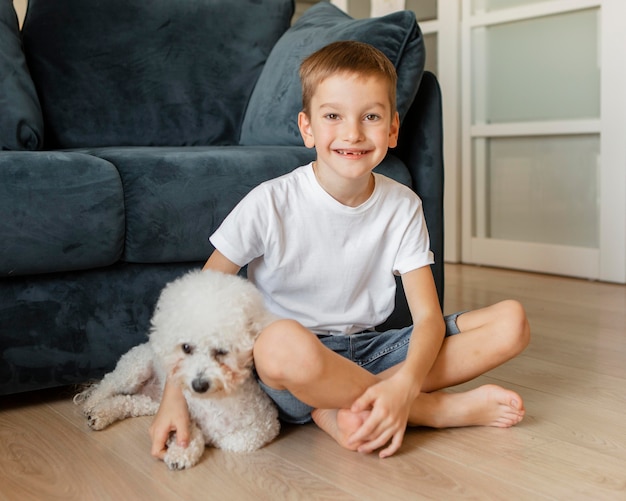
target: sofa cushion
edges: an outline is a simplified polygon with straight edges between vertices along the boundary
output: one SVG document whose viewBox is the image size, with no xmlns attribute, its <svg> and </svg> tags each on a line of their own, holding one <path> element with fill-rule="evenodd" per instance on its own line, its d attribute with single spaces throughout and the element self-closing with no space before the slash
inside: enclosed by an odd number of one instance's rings
<svg viewBox="0 0 626 501">
<path fill-rule="evenodd" d="M 49 152 L 0 152 L 0 261 L 0 277 L 86 269 L 113 264 L 120 258 L 124 240 L 124 204 L 121 181 L 115 167 L 104 160 L 77 153 Z"/>
<path fill-rule="evenodd" d="M 85 150 L 113 163 L 118 169 L 124 186 L 127 230 L 123 260 L 135 263 L 153 263 L 205 261 L 213 250 L 207 239 L 241 198 L 256 185 L 268 179 L 285 173 L 297 166 L 312 160 L 312 151 L 304 148 L 246 148 L 238 146 L 216 147 L 162 147 L 108 148 Z"/>
<path fill-rule="evenodd" d="M 152 313 L 160 292 L 166 283 L 177 278 L 190 269 L 199 267 L 200 263 L 151 266 L 120 264 L 105 268 L 56 274 L 48 277 L 18 277 L 2 282 L 0 291 L 0 394 L 35 390 L 48 387 L 74 385 L 101 378 L 114 368 L 120 356 L 134 346 L 146 341 Z M 123 500 L 137 497 L 130 495 Z"/>
<path fill-rule="evenodd" d="M 378 18 L 355 20 L 333 5 L 322 1 L 305 12 L 301 17 L 279 40 L 270 55 L 254 90 L 244 118 L 240 143 L 250 145 L 272 144 L 289 145 L 301 145 L 302 141 L 297 125 L 297 114 L 302 109 L 301 86 L 298 73 L 302 60 L 315 51 L 332 42 L 343 40 L 354 40 L 369 43 L 383 52 L 393 63 L 398 73 L 397 106 L 402 120 L 417 92 L 425 61 L 424 42 L 413 12 L 402 11 Z"/>
<path fill-rule="evenodd" d="M 11 0 L 0 0 L 0 150 L 37 150 L 43 145 L 43 120 L 38 98 L 22 50 L 22 45 L 17 16 Z"/>
<path fill-rule="evenodd" d="M 112 0 L 31 0 L 23 29 L 24 46 L 33 79 L 38 90 L 46 123 L 46 147 L 65 148 L 116 145 L 200 145 L 237 143 L 245 107 L 259 74 L 274 44 L 288 27 L 293 11 L 291 0 Z"/>
<path fill-rule="evenodd" d="M 124 184 L 127 229 L 124 261 L 136 263 L 154 263 L 196 261 L 205 261 L 213 250 L 207 239 L 239 201 L 254 187 L 262 182 L 286 173 L 314 159 L 314 151 L 303 147 L 235 147 L 156 148 L 107 148 L 90 150 L 91 154 L 101 157 L 116 165 Z M 376 170 L 410 186 L 410 175 L 403 163 L 390 156 Z"/>
</svg>

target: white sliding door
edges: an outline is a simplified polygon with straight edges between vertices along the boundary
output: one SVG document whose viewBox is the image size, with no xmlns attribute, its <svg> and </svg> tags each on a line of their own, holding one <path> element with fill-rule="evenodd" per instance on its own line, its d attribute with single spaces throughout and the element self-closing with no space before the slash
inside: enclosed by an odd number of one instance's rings
<svg viewBox="0 0 626 501">
<path fill-rule="evenodd" d="M 611 25 L 619 21 L 606 18 L 609 11 L 626 20 L 626 3 L 618 0 L 467 0 L 462 2 L 463 150 L 463 262 L 475 263 L 622 282 L 626 281 L 626 209 L 623 202 L 626 197 L 626 132 L 624 125 L 626 107 L 617 112 L 610 110 L 606 100 L 624 106 L 623 91 L 626 80 L 616 67 L 625 47 L 609 46 L 604 42 Z M 617 80 L 608 85 L 604 79 L 608 73 L 606 64 L 611 66 Z"/>
</svg>

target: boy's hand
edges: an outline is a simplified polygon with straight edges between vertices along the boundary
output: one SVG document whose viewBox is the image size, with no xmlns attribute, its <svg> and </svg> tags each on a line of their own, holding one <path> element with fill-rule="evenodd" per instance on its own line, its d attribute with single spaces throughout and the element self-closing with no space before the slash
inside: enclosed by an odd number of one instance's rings
<svg viewBox="0 0 626 501">
<path fill-rule="evenodd" d="M 166 443 L 171 433 L 176 431 L 176 443 L 183 448 L 188 446 L 190 435 L 190 418 L 186 401 L 180 387 L 168 381 L 165 387 L 160 407 L 149 430 L 152 441 L 151 453 L 153 457 L 163 460 L 167 450 Z"/>
<path fill-rule="evenodd" d="M 371 387 L 352 404 L 351 411 L 357 413 L 368 410 L 372 411 L 369 416 L 357 431 L 350 438 L 349 443 L 362 443 L 358 448 L 358 452 L 370 453 L 391 441 L 390 445 L 378 453 L 380 458 L 392 456 L 401 446 L 408 421 L 409 411 L 412 404 L 417 395 L 413 388 L 410 380 L 404 379 L 399 373 Z"/>
</svg>

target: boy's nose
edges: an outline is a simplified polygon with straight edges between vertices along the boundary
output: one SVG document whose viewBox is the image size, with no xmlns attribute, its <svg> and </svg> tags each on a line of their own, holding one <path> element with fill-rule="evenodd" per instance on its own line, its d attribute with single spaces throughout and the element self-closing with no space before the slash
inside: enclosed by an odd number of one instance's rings
<svg viewBox="0 0 626 501">
<path fill-rule="evenodd" d="M 355 142 L 363 139 L 363 134 L 361 126 L 359 122 L 355 121 L 347 121 L 344 134 L 345 139 L 351 142 Z"/>
</svg>

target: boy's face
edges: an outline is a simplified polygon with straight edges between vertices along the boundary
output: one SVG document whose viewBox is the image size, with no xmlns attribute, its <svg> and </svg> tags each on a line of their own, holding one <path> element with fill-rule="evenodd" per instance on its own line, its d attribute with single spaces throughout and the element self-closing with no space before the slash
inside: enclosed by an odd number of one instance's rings
<svg viewBox="0 0 626 501">
<path fill-rule="evenodd" d="M 383 78 L 372 76 L 362 76 L 348 73 L 335 75 L 324 80 L 318 85 L 311 99 L 309 115 L 301 111 L 298 118 L 299 127 L 306 146 L 310 148 L 315 147 L 317 155 L 317 169 L 340 180 L 368 179 L 371 172 L 384 158 L 389 147 L 396 147 L 399 128 L 399 120 L 397 112 L 393 112 L 389 97 L 388 84 Z"/>
</svg>

